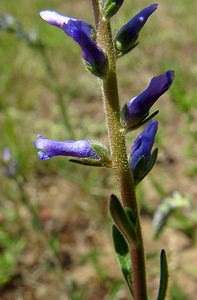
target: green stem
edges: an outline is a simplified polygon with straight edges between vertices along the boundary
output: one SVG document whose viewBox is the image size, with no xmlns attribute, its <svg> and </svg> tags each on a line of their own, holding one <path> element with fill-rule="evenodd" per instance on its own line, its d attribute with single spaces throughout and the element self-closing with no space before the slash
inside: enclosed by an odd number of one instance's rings
<svg viewBox="0 0 197 300">
<path fill-rule="evenodd" d="M 90 0 L 92 1 L 92 5 L 93 9 L 95 22 L 96 28 L 97 28 L 99 21 L 99 14 L 100 16 L 99 11 L 99 0 Z"/>
<path fill-rule="evenodd" d="M 135 300 L 147 300 L 146 276 L 145 265 L 144 250 L 139 217 L 138 205 L 136 200 L 134 180 L 129 167 L 126 149 L 125 136 L 120 123 L 120 110 L 117 81 L 116 70 L 116 57 L 112 39 L 110 21 L 104 19 L 101 12 L 99 12 L 99 16 L 95 20 L 99 20 L 97 27 L 97 41 L 99 45 L 107 54 L 109 62 L 109 69 L 107 74 L 104 79 L 100 81 L 102 92 L 107 123 L 109 143 L 111 152 L 112 162 L 112 167 L 115 173 L 122 200 L 123 206 L 131 208 L 133 212 L 135 212 L 137 216 L 137 233 L 139 244 L 139 246 L 135 249 L 131 247 L 132 271 L 132 278 L 134 297 Z M 91 2 L 98 4 L 98 1 L 93 1 Z"/>
</svg>

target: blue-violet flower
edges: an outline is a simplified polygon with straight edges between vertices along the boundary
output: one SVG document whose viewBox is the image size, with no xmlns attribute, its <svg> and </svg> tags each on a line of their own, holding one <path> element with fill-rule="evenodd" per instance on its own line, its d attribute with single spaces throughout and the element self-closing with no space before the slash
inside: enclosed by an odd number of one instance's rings
<svg viewBox="0 0 197 300">
<path fill-rule="evenodd" d="M 158 76 L 152 78 L 148 87 L 141 93 L 137 96 L 133 98 L 123 107 L 122 112 L 122 117 L 121 115 L 123 127 L 124 126 L 130 128 L 134 127 L 144 119 L 149 113 L 149 111 L 153 104 L 157 101 L 159 97 L 163 94 L 169 89 L 173 82 L 174 76 L 174 71 L 170 70 Z"/>
<path fill-rule="evenodd" d="M 151 152 L 155 137 L 158 127 L 158 123 L 155 119 L 147 124 L 145 128 L 137 138 L 134 142 L 131 147 L 130 162 L 130 167 L 133 172 L 139 160 L 143 157 L 145 158 L 145 162 L 148 163 L 151 156 Z"/>
<path fill-rule="evenodd" d="M 98 159 L 98 157 L 91 146 L 91 145 L 90 141 L 86 140 L 81 140 L 75 141 L 71 140 L 61 141 L 56 141 L 47 139 L 41 135 L 38 135 L 38 139 L 34 142 L 34 146 L 38 149 L 42 150 L 38 152 L 38 157 L 42 160 L 47 160 L 54 156 L 68 156 L 80 158 L 87 158 Z"/>
<path fill-rule="evenodd" d="M 128 52 L 137 45 L 137 42 L 138 36 L 141 30 L 151 14 L 157 9 L 158 4 L 151 4 L 150 6 L 146 7 L 143 9 L 137 14 L 132 18 L 129 21 L 129 22 L 122 26 L 117 32 L 114 39 L 116 49 L 121 53 L 123 54 Z"/>
<path fill-rule="evenodd" d="M 16 173 L 17 169 L 17 163 L 13 158 L 12 156 L 9 148 L 4 148 L 3 151 L 1 161 L 2 167 L 0 167 L 0 172 L 9 177 L 13 177 Z"/>
<path fill-rule="evenodd" d="M 97 44 L 93 36 L 95 35 L 94 28 L 88 23 L 82 20 L 75 19 L 71 17 L 64 16 L 55 11 L 46 10 L 40 12 L 40 16 L 51 25 L 56 26 L 63 30 L 67 35 L 71 37 L 78 43 L 82 50 L 82 56 L 84 60 L 86 68 L 95 75 L 99 77 L 103 77 L 106 73 L 108 66 L 108 61 L 106 56 L 101 48 Z"/>
</svg>

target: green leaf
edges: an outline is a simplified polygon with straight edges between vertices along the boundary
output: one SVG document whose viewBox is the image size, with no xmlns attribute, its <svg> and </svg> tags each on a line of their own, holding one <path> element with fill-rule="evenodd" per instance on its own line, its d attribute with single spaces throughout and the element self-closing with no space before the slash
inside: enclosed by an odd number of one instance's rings
<svg viewBox="0 0 197 300">
<path fill-rule="evenodd" d="M 94 140 L 90 141 L 91 146 L 96 154 L 99 156 L 101 161 L 107 162 L 111 161 L 109 152 L 106 146 L 102 144 L 102 143 L 98 141 L 92 141 Z"/>
<path fill-rule="evenodd" d="M 125 210 L 126 213 L 129 219 L 132 223 L 135 227 L 136 226 L 137 216 L 137 214 L 133 212 L 131 208 L 126 207 Z"/>
<path fill-rule="evenodd" d="M 135 183 L 136 185 L 141 181 L 144 176 L 145 170 L 145 164 L 146 160 L 144 156 L 141 156 L 139 160 L 137 162 L 135 167 L 133 171 Z"/>
<path fill-rule="evenodd" d="M 130 256 L 129 249 L 128 245 L 123 236 L 116 226 L 117 225 L 113 225 L 112 228 L 112 233 L 114 245 L 115 250 L 118 262 L 123 275 L 126 281 L 130 291 L 132 295 L 133 295 L 131 279 L 131 261 Z"/>
<path fill-rule="evenodd" d="M 126 213 L 117 197 L 115 195 L 111 195 L 110 202 L 110 212 L 113 220 L 119 230 L 124 236 L 128 243 L 134 247 L 136 247 L 137 243 L 137 236 L 134 224 L 132 223 Z"/>
<path fill-rule="evenodd" d="M 140 126 L 146 123 L 153 118 L 159 113 L 159 110 L 158 110 L 154 112 L 141 122 Z"/>
<path fill-rule="evenodd" d="M 110 19 L 113 15 L 115 15 L 121 6 L 123 2 L 123 0 L 118 2 L 120 3 L 117 4 L 116 1 L 112 0 L 107 0 L 104 5 L 103 7 L 104 13 L 106 19 Z"/>
<path fill-rule="evenodd" d="M 69 159 L 69 163 L 70 162 L 78 164 L 87 166 L 100 167 L 104 167 L 105 165 L 105 163 L 103 161 L 94 159 Z"/>
<path fill-rule="evenodd" d="M 138 161 L 134 169 L 134 176 L 136 186 L 140 181 L 142 181 L 146 175 L 150 172 L 154 165 L 156 161 L 158 153 L 158 148 L 156 148 L 152 153 L 150 158 L 148 162 L 146 164 L 145 158 L 143 155 Z"/>
<path fill-rule="evenodd" d="M 152 153 L 147 165 L 146 172 L 147 172 L 146 174 L 152 169 L 157 159 L 158 153 L 158 148 L 155 148 Z"/>
<path fill-rule="evenodd" d="M 164 249 L 161 250 L 160 259 L 160 284 L 158 294 L 157 300 L 165 300 L 166 292 L 167 294 L 168 278 L 168 270 L 167 259 L 166 254 Z"/>
</svg>

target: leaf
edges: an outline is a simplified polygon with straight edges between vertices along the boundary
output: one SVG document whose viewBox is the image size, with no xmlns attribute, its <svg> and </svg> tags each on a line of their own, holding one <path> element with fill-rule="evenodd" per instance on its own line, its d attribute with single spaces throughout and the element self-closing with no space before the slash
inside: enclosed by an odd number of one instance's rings
<svg viewBox="0 0 197 300">
<path fill-rule="evenodd" d="M 92 141 L 90 142 L 91 146 L 96 154 L 101 158 L 101 160 L 107 161 L 110 160 L 109 157 L 109 152 L 105 145 L 101 144 L 101 142 L 96 141 Z"/>
<path fill-rule="evenodd" d="M 134 176 L 136 186 L 140 181 L 142 181 L 146 175 L 150 172 L 154 165 L 156 161 L 158 153 L 158 148 L 156 148 L 152 153 L 150 158 L 147 164 L 145 161 L 145 157 L 143 156 L 139 159 L 135 167 L 134 172 Z"/>
<path fill-rule="evenodd" d="M 138 246 L 137 245 L 137 236 L 134 224 L 131 222 L 128 216 L 125 211 L 120 202 L 116 196 L 112 194 L 110 200 L 110 213 L 113 220 L 115 224 L 119 230 L 124 236 L 128 243 L 134 247 Z"/>
<path fill-rule="evenodd" d="M 165 300 L 166 292 L 167 294 L 168 278 L 168 270 L 167 259 L 166 254 L 164 249 L 161 250 L 160 259 L 160 284 L 158 294 L 157 300 Z"/>
<path fill-rule="evenodd" d="M 158 110 L 154 112 L 141 122 L 140 126 L 146 123 L 154 117 L 159 113 L 159 110 Z"/>
<path fill-rule="evenodd" d="M 118 262 L 121 270 L 129 288 L 131 294 L 133 295 L 131 279 L 131 261 L 130 256 L 129 249 L 128 245 L 123 236 L 120 232 L 116 226 L 117 225 L 112 225 L 112 233 L 114 245 L 115 250 Z"/>
<path fill-rule="evenodd" d="M 135 183 L 136 185 L 141 181 L 144 176 L 145 170 L 145 165 L 146 161 L 144 156 L 141 156 L 139 160 L 137 162 L 133 171 Z"/>
<path fill-rule="evenodd" d="M 69 159 L 69 163 L 70 162 L 78 164 L 87 166 L 100 167 L 104 167 L 105 165 L 101 160 L 91 159 Z"/>
<path fill-rule="evenodd" d="M 146 167 L 146 174 L 145 174 L 146 176 L 149 171 L 150 173 L 150 171 L 153 167 L 157 159 L 158 153 L 158 148 L 155 148 L 152 153 L 150 158 Z"/>
</svg>

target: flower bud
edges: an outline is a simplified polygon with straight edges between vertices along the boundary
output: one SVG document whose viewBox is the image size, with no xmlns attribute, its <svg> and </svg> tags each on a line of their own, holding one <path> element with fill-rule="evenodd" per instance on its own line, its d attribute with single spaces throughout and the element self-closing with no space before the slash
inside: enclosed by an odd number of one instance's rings
<svg viewBox="0 0 197 300">
<path fill-rule="evenodd" d="M 137 45 L 138 36 L 141 30 L 151 14 L 157 9 L 158 4 L 153 4 L 143 9 L 136 15 L 132 18 L 131 18 L 129 22 L 122 26 L 117 32 L 114 39 L 115 48 L 117 49 L 118 53 L 119 56 L 124 54 L 128 52 Z"/>
<path fill-rule="evenodd" d="M 108 60 L 105 54 L 101 48 L 97 44 L 93 37 L 95 34 L 94 29 L 91 25 L 86 22 L 82 20 L 75 19 L 71 17 L 64 16 L 54 11 L 45 10 L 40 12 L 40 16 L 51 25 L 56 26 L 63 30 L 67 35 L 71 37 L 78 43 L 81 48 L 82 52 L 82 56 L 87 70 L 97 76 L 102 78 L 106 74 L 108 67 Z"/>
<path fill-rule="evenodd" d="M 104 12 L 104 15 L 106 19 L 110 19 L 113 15 L 115 15 L 123 3 L 124 0 L 101 0 L 101 4 Z"/>
<path fill-rule="evenodd" d="M 155 137 L 158 127 L 158 121 L 154 120 L 148 123 L 147 123 L 146 127 L 133 143 L 131 147 L 130 162 L 130 167 L 133 173 L 135 181 L 136 184 L 141 181 L 152 168 L 156 160 L 157 156 L 157 150 L 153 151 L 152 155 L 151 152 L 154 143 Z"/>
<path fill-rule="evenodd" d="M 123 126 L 128 129 L 134 129 L 142 124 L 140 122 L 144 122 L 146 118 L 149 114 L 149 111 L 152 106 L 158 99 L 158 98 L 168 90 L 172 84 L 174 79 L 174 71 L 169 70 L 169 71 L 158 76 L 152 78 L 148 87 L 141 93 L 137 96 L 131 99 L 123 108 L 121 114 L 121 121 Z"/>
</svg>

